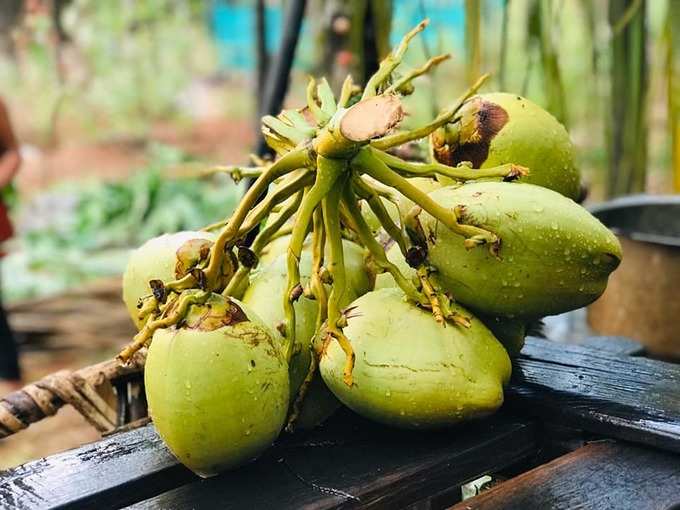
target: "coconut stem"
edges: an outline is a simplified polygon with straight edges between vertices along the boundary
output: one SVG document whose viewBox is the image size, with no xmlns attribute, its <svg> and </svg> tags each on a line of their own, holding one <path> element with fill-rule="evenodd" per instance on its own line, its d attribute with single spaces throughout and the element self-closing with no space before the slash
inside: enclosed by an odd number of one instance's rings
<svg viewBox="0 0 680 510">
<path fill-rule="evenodd" d="M 312 184 L 315 176 L 314 172 L 305 169 L 300 175 L 292 176 L 290 181 L 284 183 L 273 192 L 267 195 L 264 200 L 253 209 L 248 215 L 244 223 L 237 234 L 236 239 L 242 238 L 262 221 L 266 217 L 270 214 L 275 207 L 300 191 L 305 187 Z"/>
<path fill-rule="evenodd" d="M 346 162 L 341 160 L 331 160 L 319 155 L 317 159 L 317 170 L 315 183 L 305 195 L 297 215 L 290 242 L 287 255 L 287 268 L 288 278 L 286 290 L 283 297 L 284 310 L 285 314 L 283 335 L 286 339 L 285 358 L 289 361 L 294 349 L 295 341 L 295 319 L 294 300 L 299 297 L 297 289 L 300 284 L 299 262 L 308 227 L 312 219 L 313 212 L 332 188 L 338 178 L 346 169 Z"/>
<path fill-rule="evenodd" d="M 403 221 L 401 227 L 394 223 L 391 218 L 377 192 L 367 183 L 359 177 L 355 176 L 352 181 L 355 189 L 358 193 L 367 203 L 387 233 L 398 245 L 403 255 L 406 256 L 408 248 L 407 238 L 403 226 Z"/>
<path fill-rule="evenodd" d="M 303 194 L 300 190 L 295 196 L 294 200 L 289 203 L 275 218 L 270 220 L 264 229 L 260 231 L 254 240 L 251 246 L 251 250 L 259 257 L 262 250 L 280 230 L 281 228 L 295 212 L 299 208 Z M 247 279 L 253 267 L 240 266 L 238 270 L 229 283 L 221 295 L 238 297 L 242 296 L 247 284 Z"/>
<path fill-rule="evenodd" d="M 312 246 L 312 271 L 310 279 L 310 289 L 312 294 L 317 302 L 317 314 L 315 327 L 315 331 L 319 331 L 324 321 L 326 320 L 328 311 L 328 297 L 325 288 L 321 279 L 321 272 L 324 262 L 324 253 L 326 240 L 325 235 L 323 213 L 322 207 L 317 207 L 313 215 Z"/>
<path fill-rule="evenodd" d="M 372 97 L 377 95 L 381 85 L 389 79 L 392 73 L 401 62 L 411 40 L 419 33 L 427 27 L 429 20 L 425 19 L 403 37 L 399 44 L 380 64 L 379 68 L 368 81 L 363 92 L 362 99 Z"/>
<path fill-rule="evenodd" d="M 342 86 L 338 102 L 338 109 L 346 107 L 354 91 L 354 85 L 353 80 L 351 75 L 347 75 L 342 85 Z"/>
<path fill-rule="evenodd" d="M 229 175 L 236 184 L 247 178 L 257 178 L 267 169 L 264 167 L 247 167 L 232 165 L 228 166 L 220 165 L 216 165 L 202 171 L 200 175 L 207 176 L 220 173 L 225 173 Z"/>
<path fill-rule="evenodd" d="M 386 256 L 383 248 L 380 244 L 373 236 L 369 227 L 366 223 L 362 216 L 356 201 L 356 197 L 348 186 L 343 197 L 343 202 L 346 206 L 357 229 L 357 233 L 362 244 L 368 249 L 376 264 L 382 272 L 389 272 L 392 277 L 408 298 L 417 303 L 426 304 L 429 302 L 401 272 L 396 265 L 389 261 Z"/>
<path fill-rule="evenodd" d="M 247 192 L 227 224 L 218 237 L 211 249 L 210 261 L 204 272 L 208 289 L 213 289 L 218 279 L 225 251 L 238 236 L 240 227 L 257 200 L 272 182 L 278 178 L 294 170 L 311 166 L 310 155 L 308 149 L 300 149 L 288 153 L 283 156 L 267 169 L 255 182 Z"/>
<path fill-rule="evenodd" d="M 317 125 L 320 126 L 326 124 L 330 118 L 323 111 L 317 102 L 316 93 L 317 89 L 316 84 L 316 80 L 312 77 L 310 77 L 307 85 L 306 94 L 307 105 L 315 120 Z"/>
<path fill-rule="evenodd" d="M 383 93 L 388 94 L 402 92 L 404 88 L 408 86 L 412 80 L 429 72 L 432 68 L 449 59 L 452 56 L 449 54 L 442 54 L 431 58 L 421 67 L 411 70 L 404 76 L 387 88 Z"/>
<path fill-rule="evenodd" d="M 401 175 L 425 177 L 434 177 L 441 175 L 459 181 L 465 181 L 486 178 L 501 178 L 505 181 L 510 181 L 529 174 L 529 170 L 525 167 L 510 163 L 497 166 L 496 167 L 475 169 L 470 166 L 465 164 L 461 164 L 455 167 L 436 162 L 424 163 L 409 162 L 405 161 L 400 158 L 379 150 L 374 150 L 373 154 L 379 159 Z"/>
<path fill-rule="evenodd" d="M 264 199 L 251 211 L 247 215 L 244 225 L 240 228 L 236 238 L 241 238 L 258 225 L 269 213 L 273 211 L 274 207 L 298 192 L 304 187 L 312 183 L 314 178 L 314 173 L 309 170 L 305 169 L 299 174 L 289 174 L 281 185 L 273 193 L 268 193 Z M 222 228 L 229 223 L 230 218 L 226 219 L 203 228 L 204 231 L 210 231 Z"/>
<path fill-rule="evenodd" d="M 292 411 L 287 421 L 286 430 L 289 434 L 295 432 L 295 426 L 302 410 L 302 407 L 310 386 L 318 367 L 317 355 L 314 348 L 310 345 L 310 364 L 306 375 L 298 391 L 292 407 Z"/>
<path fill-rule="evenodd" d="M 352 161 L 352 165 L 358 171 L 364 171 L 370 176 L 386 185 L 391 186 L 407 198 L 414 202 L 446 226 L 455 233 L 465 238 L 465 247 L 469 249 L 481 244 L 489 243 L 495 251 L 498 247 L 499 239 L 494 233 L 478 227 L 459 223 L 457 210 L 449 210 L 441 206 L 427 195 L 390 168 L 374 154 L 374 149 L 367 147 L 362 149 Z"/>
<path fill-rule="evenodd" d="M 190 305 L 204 303 L 209 297 L 211 293 L 204 291 L 188 292 L 180 297 L 172 312 L 166 316 L 147 322 L 145 326 L 134 336 L 133 341 L 129 344 L 118 354 L 117 358 L 124 363 L 127 363 L 135 353 L 145 345 L 152 337 L 156 330 L 168 327 L 178 323 L 186 314 Z"/>
<path fill-rule="evenodd" d="M 373 141 L 370 144 L 373 148 L 385 150 L 415 140 L 421 139 L 427 136 L 438 128 L 451 121 L 466 100 L 477 92 L 477 91 L 491 75 L 485 74 L 478 79 L 467 91 L 457 99 L 451 107 L 443 111 L 432 121 L 426 125 L 410 131 L 406 131 L 387 136 Z"/>
<path fill-rule="evenodd" d="M 352 386 L 352 375 L 355 359 L 355 354 L 348 339 L 344 334 L 339 324 L 342 317 L 342 312 L 340 307 L 347 289 L 347 283 L 340 222 L 338 213 L 340 202 L 347 180 L 346 172 L 336 181 L 336 184 L 329 192 L 322 202 L 324 225 L 328 240 L 330 254 L 328 268 L 333 280 L 328 302 L 327 339 L 334 338 L 346 354 L 346 361 L 343 374 L 343 380 L 348 386 Z"/>
</svg>

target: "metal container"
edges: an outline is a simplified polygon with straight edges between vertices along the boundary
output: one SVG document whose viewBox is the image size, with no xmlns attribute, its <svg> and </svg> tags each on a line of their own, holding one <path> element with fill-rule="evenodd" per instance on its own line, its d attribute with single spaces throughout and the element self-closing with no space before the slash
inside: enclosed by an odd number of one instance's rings
<svg viewBox="0 0 680 510">
<path fill-rule="evenodd" d="M 642 343 L 650 354 L 671 359 L 680 359 L 680 196 L 662 196 L 636 195 L 613 200 L 590 208 L 591 212 L 617 234 L 623 249 L 623 260 L 620 266 L 610 277 L 608 286 L 602 297 L 588 308 L 588 324 L 595 331 L 604 335 L 619 335 L 633 338 Z"/>
</svg>

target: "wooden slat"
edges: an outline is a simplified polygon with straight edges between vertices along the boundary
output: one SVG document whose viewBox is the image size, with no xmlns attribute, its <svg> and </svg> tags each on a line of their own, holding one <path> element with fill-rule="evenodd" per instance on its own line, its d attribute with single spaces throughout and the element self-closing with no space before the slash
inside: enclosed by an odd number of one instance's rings
<svg viewBox="0 0 680 510">
<path fill-rule="evenodd" d="M 96 443 L 23 465 L 0 474 L 0 509 L 98 508 L 117 508 L 159 493 L 195 479 L 194 475 L 178 463 L 165 447 L 153 428 L 149 426 L 132 431 L 113 435 Z"/>
<path fill-rule="evenodd" d="M 268 457 L 236 471 L 179 488 L 133 506 L 137 509 L 155 509 L 216 508 L 225 509 L 260 508 L 293 509 L 308 508 L 321 509 L 354 507 L 369 508 L 392 508 L 404 506 L 487 472 L 511 465 L 533 454 L 536 448 L 533 426 L 498 416 L 474 424 L 438 432 L 408 432 L 393 430 L 358 419 L 341 427 L 337 420 L 331 423 L 331 430 L 314 433 L 305 440 L 282 444 Z"/>
<path fill-rule="evenodd" d="M 680 456 L 642 447 L 609 441 L 589 444 L 573 452 L 507 481 L 475 497 L 457 504 L 451 510 L 482 510 L 571 509 L 662 510 L 680 508 Z"/>
<path fill-rule="evenodd" d="M 586 338 L 577 344 L 585 347 L 605 350 L 612 353 L 629 356 L 639 356 L 644 354 L 644 347 L 638 342 L 630 338 L 618 336 L 595 336 Z"/>
<path fill-rule="evenodd" d="M 621 355 L 603 350 L 553 342 L 535 338 L 529 338 L 519 358 L 515 361 L 512 382 L 506 393 L 506 405 L 515 412 L 545 420 L 558 422 L 609 437 L 634 441 L 680 453 L 680 365 Z"/>
</svg>

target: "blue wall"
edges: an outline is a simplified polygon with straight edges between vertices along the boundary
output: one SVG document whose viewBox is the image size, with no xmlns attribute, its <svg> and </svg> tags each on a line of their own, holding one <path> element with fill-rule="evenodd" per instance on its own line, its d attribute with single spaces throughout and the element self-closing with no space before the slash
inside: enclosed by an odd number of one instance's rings
<svg viewBox="0 0 680 510">
<path fill-rule="evenodd" d="M 430 17 L 431 25 L 423 34 L 425 40 L 432 51 L 437 51 L 441 43 L 443 51 L 461 51 L 463 44 L 464 16 L 463 0 L 394 0 L 394 11 L 392 41 L 396 43 L 406 31 L 415 25 L 425 16 Z M 226 69 L 249 70 L 255 66 L 254 10 L 250 2 L 239 4 L 228 3 L 223 0 L 214 0 L 210 10 L 210 24 L 218 49 L 221 66 Z M 266 8 L 267 41 L 270 51 L 275 51 L 281 35 L 282 12 L 279 6 Z M 306 67 L 311 59 L 312 41 L 305 37 L 309 30 L 305 23 L 303 27 L 303 35 L 295 65 Z"/>
</svg>

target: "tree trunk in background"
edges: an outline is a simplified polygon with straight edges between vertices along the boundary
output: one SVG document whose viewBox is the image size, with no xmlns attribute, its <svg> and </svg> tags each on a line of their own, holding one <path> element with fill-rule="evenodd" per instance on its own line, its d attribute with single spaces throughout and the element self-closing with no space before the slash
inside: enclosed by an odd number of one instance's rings
<svg viewBox="0 0 680 510">
<path fill-rule="evenodd" d="M 669 0 L 667 17 L 666 34 L 668 48 L 666 69 L 668 82 L 668 118 L 671 143 L 671 152 L 674 190 L 680 193 L 680 0 Z"/>
<path fill-rule="evenodd" d="M 554 32 L 559 19 L 555 19 L 554 5 L 552 0 L 535 0 L 530 4 L 528 24 L 528 43 L 530 47 L 537 47 L 541 63 L 542 81 L 546 99 L 546 109 L 552 114 L 563 124 L 568 127 L 569 123 L 565 94 L 558 58 L 558 52 L 556 47 Z"/>
<path fill-rule="evenodd" d="M 367 78 L 376 71 L 380 61 L 390 52 L 389 36 L 391 28 L 391 15 L 392 9 L 391 0 L 315 0 L 312 10 L 314 14 L 311 20 L 315 27 L 317 74 L 326 77 L 334 90 L 338 91 L 347 74 L 351 74 L 356 83 L 363 84 Z"/>
<path fill-rule="evenodd" d="M 255 7 L 255 30 L 256 52 L 256 92 L 257 96 L 256 109 L 256 122 L 257 128 L 259 130 L 260 116 L 263 106 L 262 106 L 265 84 L 266 74 L 269 61 L 267 50 L 265 0 L 256 0 Z"/>
<path fill-rule="evenodd" d="M 21 18 L 23 7 L 23 0 L 0 0 L 0 53 L 13 57 L 15 48 L 12 33 L 14 28 Z"/>
<path fill-rule="evenodd" d="M 612 30 L 610 47 L 611 57 L 611 67 L 610 72 L 611 82 L 609 140 L 609 176 L 607 184 L 607 197 L 612 197 L 645 191 L 647 154 L 647 104 L 648 70 L 646 60 L 646 0 L 609 0 L 609 22 Z"/>
</svg>

